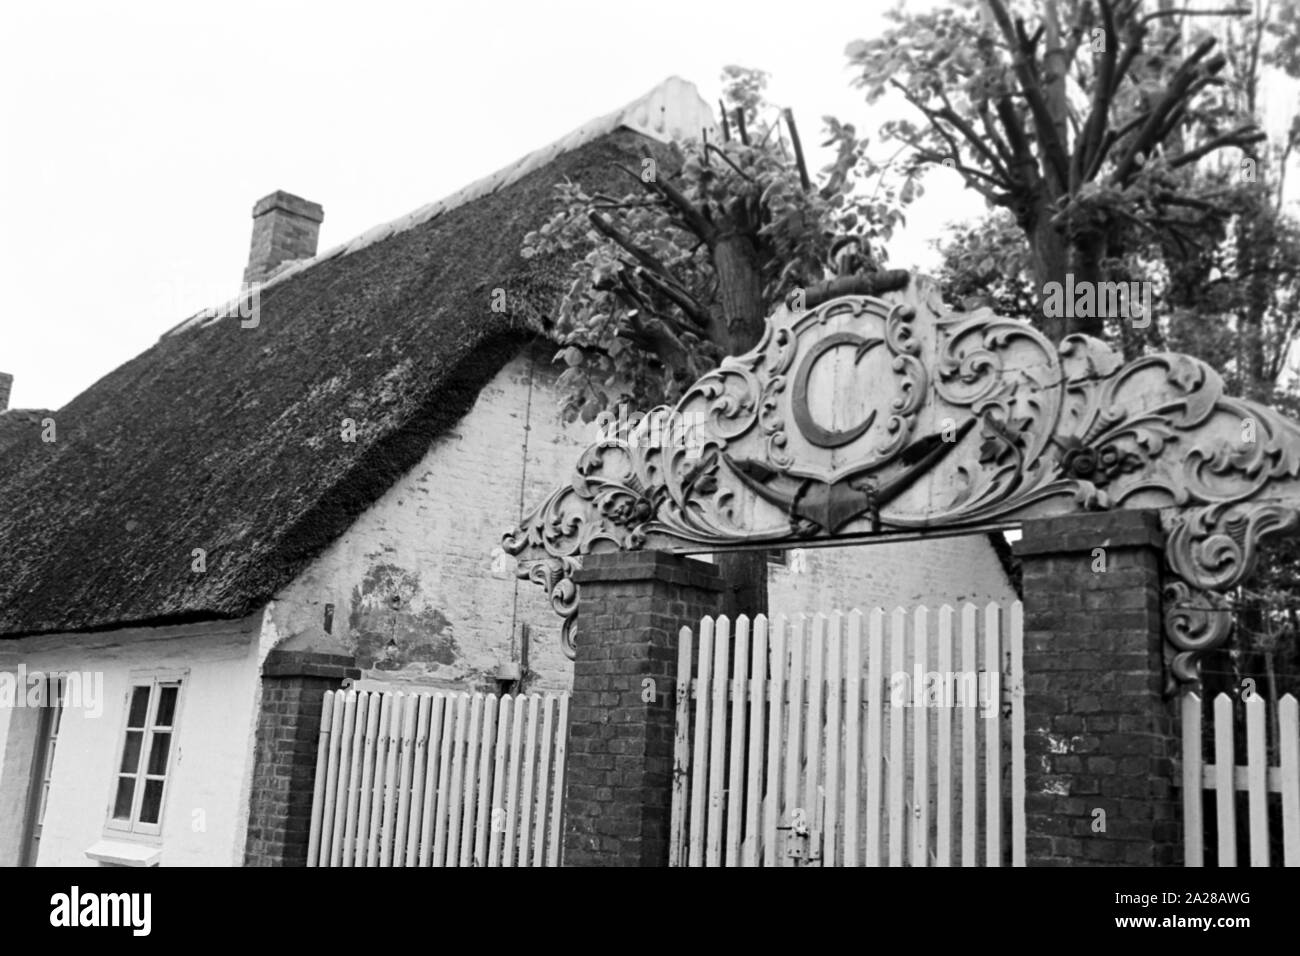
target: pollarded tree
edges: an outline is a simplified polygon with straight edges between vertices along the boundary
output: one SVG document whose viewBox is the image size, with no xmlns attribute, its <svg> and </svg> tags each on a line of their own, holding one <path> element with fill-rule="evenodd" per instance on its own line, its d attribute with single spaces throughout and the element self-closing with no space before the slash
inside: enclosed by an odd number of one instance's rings
<svg viewBox="0 0 1300 956">
<path fill-rule="evenodd" d="M 1237 158 L 1215 157 L 1186 169 L 1192 194 L 1214 194 L 1232 213 L 1201 219 L 1191 242 L 1181 243 L 1165 232 L 1150 243 L 1136 226 L 1118 247 L 1122 254 L 1112 266 L 1120 274 L 1147 277 L 1153 284 L 1160 307 L 1147 328 L 1119 325 L 1120 343 L 1129 359 L 1149 349 L 1181 351 L 1206 360 L 1223 376 L 1228 392 L 1278 407 L 1294 417 L 1300 409 L 1300 390 L 1284 376 L 1300 331 L 1300 224 L 1281 201 L 1288 160 L 1300 145 L 1300 117 L 1275 139 L 1252 145 L 1244 167 Z M 1236 691 L 1254 685 L 1271 700 L 1300 686 L 1300 537 L 1293 536 L 1268 543 L 1253 577 L 1231 593 L 1235 627 L 1232 646 L 1207 658 L 1203 670 L 1207 692 Z M 960 229 L 943 244 L 945 288 L 974 304 L 989 304 L 1006 313 L 1027 315 L 1032 302 L 1028 240 L 1001 208 L 978 222 Z M 1222 89 L 1232 109 L 1252 118 L 1261 114 L 1261 66 L 1300 80 L 1300 4 L 1295 0 L 1263 0 L 1252 16 L 1221 25 L 1222 45 L 1231 82 Z"/>
<path fill-rule="evenodd" d="M 562 344 L 556 357 L 568 365 L 559 380 L 566 417 L 590 421 L 624 403 L 639 411 L 674 399 L 727 354 L 741 354 L 759 342 L 767 315 L 790 293 L 799 291 L 807 308 L 836 293 L 876 293 L 905 285 L 907 273 L 877 269 L 876 250 L 902 219 L 902 209 L 921 189 L 909 178 L 887 184 L 852 126 L 827 119 L 827 145 L 835 147 L 835 158 L 814 184 L 790 110 L 776 111 L 763 98 L 766 73 L 729 66 L 723 72 L 724 91 L 722 136 L 674 148 L 672 163 L 661 165 L 648 150 L 638 169 L 626 166 L 629 192 L 616 196 L 588 193 L 578 181 L 557 184 L 557 211 L 540 229 L 524 238 L 524 257 L 563 251 L 574 257 L 571 284 L 560 303 L 551 336 Z M 729 579 L 749 587 L 730 596 L 731 612 L 753 613 L 766 607 L 766 562 L 761 552 L 719 556 Z"/>
<path fill-rule="evenodd" d="M 1191 11 L 1134 0 L 1039 0 L 1018 4 L 1005 0 L 958 0 L 953 6 L 925 12 L 890 11 L 893 26 L 874 39 L 851 42 L 845 52 L 858 72 L 855 82 L 873 103 L 895 90 L 920 114 L 921 123 L 902 120 L 885 124 L 884 137 L 909 145 L 912 172 L 938 163 L 954 169 L 993 206 L 1007 209 L 1028 241 L 1032 279 L 1038 290 L 1072 272 L 1077 283 L 1135 277 L 1107 275 L 1108 261 L 1122 254 L 1135 229 L 1158 241 L 1191 246 L 1205 221 L 1228 213 L 1222 194 L 1197 188 L 1190 171 L 1198 159 L 1228 147 L 1249 147 L 1265 135 L 1221 93 L 1225 57 L 1215 52 L 1216 37 L 1202 35 L 1184 52 L 1184 30 L 1164 28 L 1182 18 L 1250 11 Z M 1101 317 L 1042 317 L 1043 330 L 1055 339 L 1071 332 L 1104 333 Z"/>
<path fill-rule="evenodd" d="M 827 144 L 836 147 L 835 160 L 812 182 L 791 112 L 774 110 L 763 98 L 766 73 L 732 66 L 725 69 L 722 136 L 675 147 L 672 168 L 662 168 L 648 150 L 639 168 L 626 167 L 629 192 L 616 196 L 588 193 L 580 182 L 557 183 L 557 210 L 547 223 L 524 238 L 525 257 L 558 251 L 581 252 L 571 267 L 572 282 L 559 306 L 552 334 L 563 346 L 556 357 L 569 365 L 561 378 L 567 416 L 588 421 L 623 402 L 643 410 L 674 398 L 725 355 L 742 353 L 759 341 L 766 315 L 791 292 L 801 290 L 809 307 L 833 289 L 823 285 L 833 272 L 841 276 L 832 291 L 875 292 L 905 284 L 905 273 L 877 270 L 879 246 L 902 220 L 902 208 L 921 192 L 909 177 L 886 183 L 853 126 L 827 119 Z"/>
</svg>

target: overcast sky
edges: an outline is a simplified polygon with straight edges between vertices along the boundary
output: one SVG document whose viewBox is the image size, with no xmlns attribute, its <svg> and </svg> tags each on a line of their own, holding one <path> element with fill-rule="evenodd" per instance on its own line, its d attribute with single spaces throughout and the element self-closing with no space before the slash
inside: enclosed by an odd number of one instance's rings
<svg viewBox="0 0 1300 956">
<path fill-rule="evenodd" d="M 793 107 L 809 141 L 827 112 L 867 129 L 879 121 L 850 86 L 842 49 L 849 40 L 878 30 L 881 4 L 803 0 L 799 3 L 612 2 L 334 3 L 133 3 L 55 2 L 6 7 L 0 32 L 0 93 L 4 139 L 0 175 L 0 276 L 8 296 L 0 327 L 0 370 L 16 374 L 11 406 L 57 408 L 197 310 L 224 301 L 236 291 L 248 253 L 253 202 L 282 188 L 323 204 L 322 250 L 453 191 L 643 94 L 673 73 L 693 82 L 715 103 L 720 68 L 730 62 L 770 70 L 772 101 Z M 896 266 L 926 264 L 926 241 L 950 214 L 976 215 L 981 201 L 951 185 L 914 215 L 917 228 L 891 249 Z"/>
</svg>

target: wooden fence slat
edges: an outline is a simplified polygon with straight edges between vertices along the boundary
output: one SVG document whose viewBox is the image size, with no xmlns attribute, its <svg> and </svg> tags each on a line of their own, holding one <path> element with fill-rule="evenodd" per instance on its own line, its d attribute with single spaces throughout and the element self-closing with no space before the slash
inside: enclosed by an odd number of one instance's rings
<svg viewBox="0 0 1300 956">
<path fill-rule="evenodd" d="M 784 615 L 776 615 L 769 627 L 770 654 L 772 667 L 772 689 L 769 699 L 770 712 L 767 728 L 767 757 L 762 846 L 763 865 L 767 867 L 779 866 L 782 862 L 780 842 L 777 827 L 783 813 L 780 789 L 782 774 L 784 708 L 787 686 L 787 623 Z"/>
<path fill-rule="evenodd" d="M 928 714 L 931 702 L 929 696 L 935 689 L 927 686 L 929 627 L 929 613 L 926 607 L 918 605 L 913 614 L 913 644 L 915 652 L 910 701 L 912 706 L 913 724 L 913 771 L 911 865 L 924 868 L 929 862 L 928 844 L 929 830 L 929 741 Z"/>
<path fill-rule="evenodd" d="M 479 761 L 486 707 L 486 701 L 482 695 L 475 694 L 471 697 L 469 733 L 466 742 L 466 754 L 460 842 L 459 866 L 468 867 L 474 864 L 475 841 L 474 835 L 478 806 L 477 799 L 479 792 L 478 781 L 483 770 Z M 495 717 L 495 698 L 490 698 L 493 703 L 493 717 Z"/>
<path fill-rule="evenodd" d="M 522 817 L 518 844 L 517 865 L 525 868 L 528 864 L 528 853 L 532 840 L 532 816 L 536 802 L 536 780 L 539 710 L 540 696 L 532 693 L 528 698 L 526 720 L 527 727 L 524 748 L 525 755 L 524 776 L 521 793 Z"/>
<path fill-rule="evenodd" d="M 843 675 L 843 616 L 837 610 L 829 617 L 826 641 L 826 657 L 827 661 L 825 743 L 826 756 L 822 866 L 835 867 L 839 860 L 839 836 L 842 831 L 839 815 L 840 776 L 841 770 L 840 751 L 843 727 L 842 703 Z"/>
<path fill-rule="evenodd" d="M 746 740 L 746 695 L 750 646 L 750 622 L 748 616 L 740 615 L 736 620 L 731 688 L 732 694 L 729 735 L 728 789 L 724 838 L 724 865 L 737 868 L 740 864 L 740 850 L 743 833 L 744 781 L 744 747 Z"/>
<path fill-rule="evenodd" d="M 383 801 L 384 809 L 378 866 L 390 867 L 395 825 L 395 817 L 398 800 L 397 785 L 398 768 L 401 757 L 401 743 L 402 723 L 408 695 L 396 693 L 390 713 L 385 740 L 386 748 Z"/>
<path fill-rule="evenodd" d="M 343 850 L 340 861 L 341 867 L 352 867 L 357 846 L 359 817 L 360 794 L 366 730 L 373 695 L 365 691 L 357 693 L 348 783 L 348 802 L 346 811 Z"/>
<path fill-rule="evenodd" d="M 483 698 L 483 723 L 472 744 L 478 748 L 478 772 L 475 778 L 473 802 L 475 807 L 472 851 L 469 855 L 468 866 L 485 866 L 492 821 L 493 798 L 492 784 L 494 740 L 497 721 L 507 699 L 489 695 Z"/>
<path fill-rule="evenodd" d="M 962 829 L 962 867 L 978 866 L 977 851 L 978 790 L 977 785 L 977 766 L 978 750 L 977 739 L 978 701 L 967 699 L 972 683 L 977 683 L 976 634 L 976 622 L 977 610 L 973 604 L 966 603 L 961 610 L 961 645 L 962 667 L 960 678 L 962 700 L 960 709 L 962 730 L 962 778 L 961 807 Z"/>
<path fill-rule="evenodd" d="M 844 775 L 844 866 L 857 867 L 860 859 L 859 792 L 861 781 L 861 721 L 862 701 L 861 696 L 863 624 L 862 611 L 855 609 L 847 616 L 846 661 L 845 669 L 846 677 L 844 692 L 845 724 L 844 742 L 845 752 Z"/>
<path fill-rule="evenodd" d="M 807 621 L 805 615 L 799 615 L 787 632 L 790 645 L 790 664 L 788 678 L 789 697 L 787 712 L 787 729 L 785 737 L 785 785 L 782 817 L 787 827 L 795 827 L 799 822 L 798 818 L 802 813 L 803 821 L 807 823 L 807 812 L 800 794 L 800 774 L 803 764 L 802 744 L 804 736 L 802 732 L 803 710 L 805 643 Z M 794 838 L 794 829 L 786 830 L 787 838 L 777 853 L 781 866 L 795 866 L 797 862 L 786 853 Z"/>
<path fill-rule="evenodd" d="M 731 635 L 731 623 L 727 616 L 723 615 L 716 618 L 717 638 L 714 647 L 714 668 L 711 699 L 711 733 L 709 763 L 709 804 L 706 841 L 706 866 L 721 867 L 723 838 L 722 828 L 725 796 L 727 697 Z"/>
<path fill-rule="evenodd" d="M 334 815 L 329 843 L 328 865 L 335 868 L 341 865 L 350 783 L 352 738 L 355 727 L 356 703 L 356 691 L 339 691 L 335 701 L 342 700 L 343 714 L 339 743 L 339 760 L 333 809 Z"/>
<path fill-rule="evenodd" d="M 507 776 L 506 782 L 505 831 L 503 866 L 513 867 L 515 848 L 519 833 L 520 787 L 521 764 L 523 759 L 522 750 L 524 711 L 525 700 L 523 695 L 515 695 L 511 716 L 510 752 L 506 770 Z"/>
<path fill-rule="evenodd" d="M 1011 812 L 1012 866 L 1023 868 L 1026 864 L 1026 800 L 1025 708 L 1023 633 L 1023 603 L 1015 600 L 1011 605 L 1009 627 L 1011 674 L 1011 749 L 1012 753 L 1011 782 L 1012 797 Z"/>
<path fill-rule="evenodd" d="M 409 695 L 405 702 L 400 741 L 400 767 L 398 777 L 398 790 L 397 813 L 393 838 L 390 865 L 401 867 L 404 863 L 404 852 L 407 842 L 408 817 L 411 811 L 411 796 L 417 711 L 420 700 L 419 695 Z"/>
<path fill-rule="evenodd" d="M 900 702 L 906 699 L 907 687 L 903 684 L 907 679 L 904 654 L 906 611 L 896 607 L 891 616 L 890 643 L 890 658 L 891 662 L 889 715 L 890 735 L 888 768 L 889 866 L 894 867 L 904 866 L 904 783 L 905 737 L 906 717 Z"/>
<path fill-rule="evenodd" d="M 462 693 L 447 698 L 444 704 L 444 724 L 439 763 L 438 806 L 435 825 L 435 843 L 432 866 L 441 867 L 448 865 L 448 849 L 458 831 L 458 822 L 452 813 L 452 805 L 456 803 L 459 788 L 455 780 L 455 771 L 458 748 L 458 737 L 463 733 L 460 729 L 467 713 L 467 696 Z"/>
<path fill-rule="evenodd" d="M 494 765 L 494 773 L 491 790 L 490 835 L 486 866 L 493 867 L 498 866 L 504 835 L 504 816 L 505 812 L 502 801 L 505 791 L 505 778 L 507 751 L 507 743 L 512 713 L 510 697 L 502 697 L 500 713 L 496 729 L 496 739 Z M 505 852 L 510 852 L 508 845 Z"/>
<path fill-rule="evenodd" d="M 1280 763 L 1282 824 L 1283 828 L 1284 864 L 1287 868 L 1300 866 L 1300 707 L 1295 696 L 1288 694 L 1283 696 L 1278 706 L 1279 752 Z"/>
<path fill-rule="evenodd" d="M 458 866 L 461 828 L 461 810 L 466 772 L 466 744 L 468 736 L 467 730 L 470 712 L 470 698 L 468 694 L 461 694 L 457 702 L 450 788 L 450 801 L 448 810 L 446 856 L 443 865 L 449 867 Z"/>
<path fill-rule="evenodd" d="M 714 635 L 714 621 L 710 616 L 701 620 L 695 702 L 695 734 L 693 759 L 691 769 L 691 811 L 689 825 L 689 867 L 703 866 L 709 779 L 708 749 L 712 666 Z"/>
<path fill-rule="evenodd" d="M 427 694 L 421 694 L 417 697 L 416 716 L 416 725 L 411 776 L 410 818 L 408 826 L 406 846 L 403 855 L 403 865 L 409 867 L 416 865 L 423 817 L 425 773 L 429 727 L 429 719 L 432 697 Z"/>
<path fill-rule="evenodd" d="M 1001 608 L 994 602 L 985 607 L 984 665 L 988 683 L 987 711 L 981 707 L 980 719 L 985 731 L 985 754 L 986 866 L 997 867 L 1002 865 L 1001 846 L 1002 835 L 1001 768 L 1002 753 L 1001 738 L 1001 698 L 1000 691 L 1002 668 L 1001 642 L 1002 626 Z"/>
<path fill-rule="evenodd" d="M 548 807 L 551 788 L 551 766 L 553 746 L 555 741 L 555 721 L 556 699 L 554 695 L 547 695 L 542 705 L 543 722 L 540 758 L 537 822 L 533 851 L 533 867 L 541 867 L 546 864 L 548 845 L 547 841 Z M 562 799 L 562 777 L 555 786 L 556 800 Z M 560 836 L 552 831 L 549 838 L 552 843 L 557 842 Z"/>
<path fill-rule="evenodd" d="M 1247 762 L 1250 857 L 1252 867 L 1269 867 L 1269 853 L 1267 799 L 1267 781 L 1266 706 L 1262 697 L 1257 693 L 1253 693 L 1244 699 L 1247 737 Z"/>
<path fill-rule="evenodd" d="M 953 679 L 953 608 L 946 604 L 939 608 L 937 617 L 938 671 L 943 677 L 941 706 L 936 710 L 936 838 L 935 861 L 937 867 L 950 867 L 952 858 L 953 776 L 952 724 L 956 688 Z"/>
<path fill-rule="evenodd" d="M 421 825 L 418 866 L 425 867 L 430 865 L 435 839 L 435 811 L 441 799 L 439 787 L 441 780 L 439 773 L 441 758 L 446 695 L 436 692 L 431 697 L 429 708 L 429 734 L 425 772 L 423 813 Z"/>
<path fill-rule="evenodd" d="M 1203 835 L 1202 732 L 1202 709 L 1200 697 L 1194 691 L 1183 695 L 1181 705 L 1183 817 L 1185 867 L 1202 867 L 1204 863 Z"/>
<path fill-rule="evenodd" d="M 867 733 L 864 748 L 867 759 L 866 812 L 866 838 L 865 865 L 872 867 L 880 867 L 882 809 L 883 723 L 886 678 L 883 646 L 884 614 L 882 608 L 871 609 L 868 621 Z"/>
<path fill-rule="evenodd" d="M 1213 701 L 1215 741 L 1215 766 L 1216 814 L 1218 833 L 1218 866 L 1223 867 L 1233 867 L 1237 866 L 1236 839 L 1234 768 L 1233 715 L 1232 700 L 1227 694 L 1221 693 Z"/>
<path fill-rule="evenodd" d="M 377 692 L 370 695 L 365 732 L 362 745 L 363 759 L 355 852 L 355 866 L 364 866 L 368 858 L 370 838 L 375 800 L 373 784 L 381 721 L 386 696 Z"/>
<path fill-rule="evenodd" d="M 339 777 L 348 769 L 341 762 L 343 723 L 347 707 L 345 703 L 347 692 L 341 690 L 333 692 L 327 767 L 321 825 L 319 863 L 326 866 L 331 865 L 336 840 L 335 829 L 337 823 L 337 802 L 339 786 Z"/>
<path fill-rule="evenodd" d="M 694 769 L 690 763 L 691 752 L 690 721 L 692 655 L 693 649 L 693 634 L 690 627 L 684 626 L 679 630 L 679 644 L 675 683 L 674 763 L 673 789 L 671 800 L 669 866 L 682 867 L 687 864 L 687 842 L 691 776 Z"/>
<path fill-rule="evenodd" d="M 807 815 L 810 830 L 825 837 L 825 823 L 823 811 L 821 763 L 822 759 L 823 701 L 825 690 L 825 647 L 827 619 L 825 614 L 817 613 L 811 618 L 811 629 L 808 680 L 805 692 L 808 704 L 807 716 L 805 722 L 805 781 L 803 807 Z M 819 849 L 811 837 L 805 845 L 810 855 Z"/>
<path fill-rule="evenodd" d="M 570 695 L 566 692 L 560 696 L 558 721 L 556 730 L 554 791 L 552 800 L 550 836 L 547 865 L 551 867 L 560 866 L 562 843 L 562 817 L 563 789 L 567 743 L 567 732 Z"/>
<path fill-rule="evenodd" d="M 327 768 L 335 698 L 332 692 L 326 691 L 323 696 L 321 728 L 318 741 L 316 768 L 313 797 L 313 809 L 309 827 L 308 859 L 307 866 L 316 866 L 320 856 L 322 822 L 325 814 L 323 797 L 326 790 L 326 773 L 322 773 L 322 768 Z"/>
<path fill-rule="evenodd" d="M 767 677 L 768 637 L 768 618 L 761 614 L 754 618 L 752 656 L 753 663 L 750 690 L 749 731 L 746 786 L 745 790 L 746 804 L 744 818 L 744 866 L 757 868 L 762 851 L 762 765 L 764 748 L 765 684 Z"/>
<path fill-rule="evenodd" d="M 387 802 L 386 771 L 389 760 L 388 749 L 388 731 L 392 718 L 394 695 L 382 694 L 378 724 L 374 738 L 374 775 L 371 790 L 371 808 L 365 866 L 373 867 L 378 865 L 383 820 Z"/>
</svg>

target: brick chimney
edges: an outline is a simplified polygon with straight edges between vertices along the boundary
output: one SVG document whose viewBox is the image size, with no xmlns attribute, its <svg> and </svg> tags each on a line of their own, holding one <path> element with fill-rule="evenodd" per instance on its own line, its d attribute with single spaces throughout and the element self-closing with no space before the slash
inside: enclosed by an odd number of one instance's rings
<svg viewBox="0 0 1300 956">
<path fill-rule="evenodd" d="M 244 284 L 263 282 L 283 263 L 313 257 L 316 253 L 320 224 L 323 220 L 323 208 L 319 205 L 283 191 L 277 191 L 257 201 L 253 209 L 253 226 L 249 260 L 243 276 Z"/>
<path fill-rule="evenodd" d="M 0 414 L 8 409 L 13 381 L 13 375 L 9 373 L 0 373 Z"/>
</svg>

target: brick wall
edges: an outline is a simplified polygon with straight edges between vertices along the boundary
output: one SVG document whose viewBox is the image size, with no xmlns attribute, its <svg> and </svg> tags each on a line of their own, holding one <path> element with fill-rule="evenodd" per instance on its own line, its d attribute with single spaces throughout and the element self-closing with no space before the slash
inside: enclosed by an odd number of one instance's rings
<svg viewBox="0 0 1300 956">
<path fill-rule="evenodd" d="M 667 866 L 672 781 L 676 674 L 679 629 L 717 611 L 722 597 L 722 578 L 713 566 L 660 552 L 636 552 L 591 556 L 581 572 L 581 639 L 578 643 L 570 716 L 564 812 L 564 865 Z"/>
<path fill-rule="evenodd" d="M 1028 522 L 1016 549 L 1024 564 L 1025 610 L 1025 647 L 1027 859 L 1030 865 L 1180 865 L 1181 859 L 1180 813 L 1175 792 L 1178 749 L 1173 704 L 1162 699 L 1161 533 L 1155 513 L 1109 512 Z"/>
<path fill-rule="evenodd" d="M 361 676 L 348 657 L 316 653 L 272 651 L 263 665 L 261 700 L 254 742 L 254 758 L 245 863 L 252 866 L 304 866 L 306 861 L 324 691 L 338 689 L 345 678 Z"/>
</svg>

